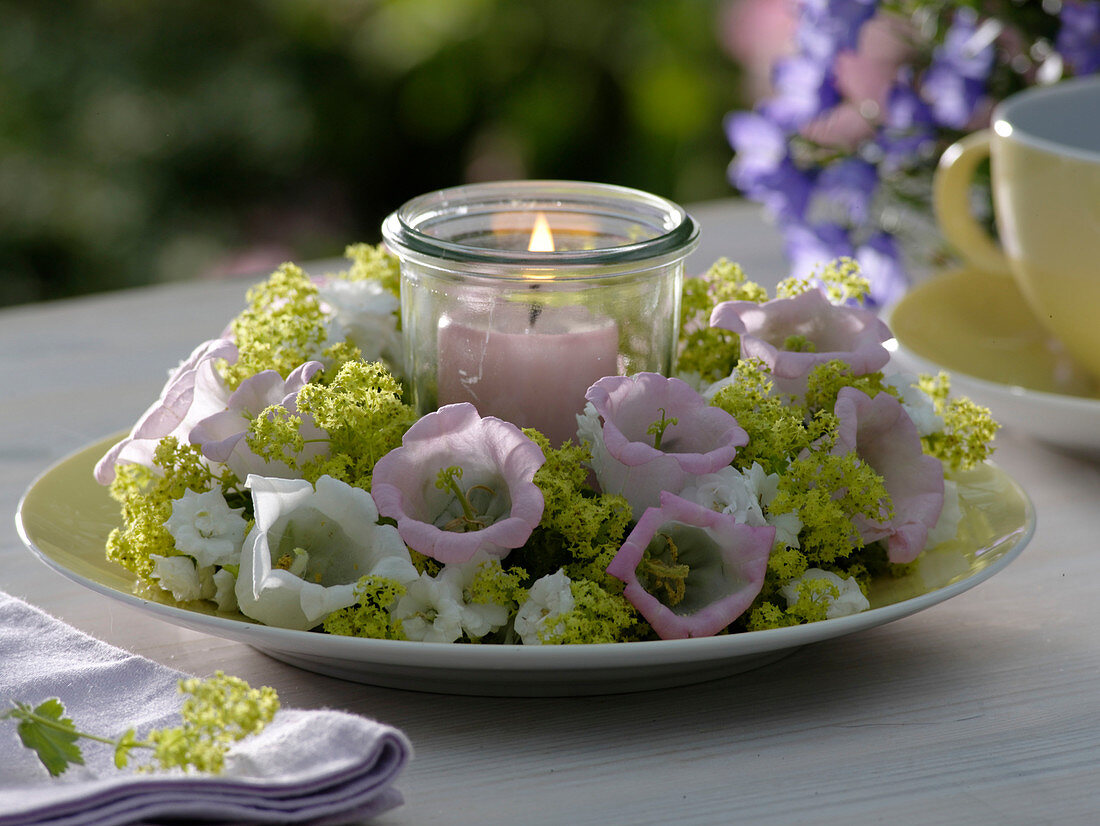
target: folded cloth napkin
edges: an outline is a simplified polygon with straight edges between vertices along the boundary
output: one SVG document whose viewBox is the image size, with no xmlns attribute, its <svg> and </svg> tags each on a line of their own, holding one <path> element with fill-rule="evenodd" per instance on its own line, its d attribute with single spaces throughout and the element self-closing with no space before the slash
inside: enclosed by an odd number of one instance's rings
<svg viewBox="0 0 1100 826">
<path fill-rule="evenodd" d="M 110 826 L 166 820 L 207 824 L 337 824 L 359 822 L 404 802 L 391 784 L 412 754 L 407 738 L 399 730 L 361 717 L 337 711 L 301 711 L 282 709 L 262 732 L 236 743 L 227 755 L 224 773 L 215 776 L 175 771 L 141 774 L 113 767 L 113 747 L 80 740 L 86 766 L 72 766 L 58 778 L 50 778 L 34 753 L 21 745 L 14 720 L 0 721 L 0 826 Z M 177 683 L 185 675 L 87 636 L 11 596 L 0 592 L 0 709 L 14 700 L 35 705 L 50 697 L 59 697 L 79 730 L 114 737 L 133 727 L 141 737 L 150 729 L 178 725 L 181 701 Z"/>
</svg>

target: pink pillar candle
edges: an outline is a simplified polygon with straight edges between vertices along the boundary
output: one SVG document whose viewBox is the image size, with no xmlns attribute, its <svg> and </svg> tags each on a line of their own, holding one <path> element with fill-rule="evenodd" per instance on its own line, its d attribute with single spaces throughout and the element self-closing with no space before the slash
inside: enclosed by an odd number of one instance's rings
<svg viewBox="0 0 1100 826">
<path fill-rule="evenodd" d="M 438 405 L 471 401 L 482 416 L 495 416 L 518 425 L 538 429 L 556 445 L 576 436 L 575 416 L 583 410 L 586 390 L 601 377 L 618 374 L 619 328 L 611 319 L 591 320 L 586 312 L 532 312 L 528 306 L 514 305 L 496 310 L 492 327 L 477 322 L 469 323 L 445 315 L 440 319 L 438 335 Z"/>
</svg>

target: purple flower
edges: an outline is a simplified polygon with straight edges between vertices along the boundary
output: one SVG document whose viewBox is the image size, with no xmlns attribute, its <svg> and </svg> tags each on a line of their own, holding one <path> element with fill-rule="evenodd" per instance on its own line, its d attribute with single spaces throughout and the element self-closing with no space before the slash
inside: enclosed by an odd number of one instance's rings
<svg viewBox="0 0 1100 826">
<path fill-rule="evenodd" d="M 190 433 L 190 442 L 200 446 L 204 455 L 212 461 L 224 463 L 242 480 L 253 474 L 272 477 L 293 478 L 299 475 L 281 461 L 266 461 L 251 451 L 245 439 L 251 422 L 272 405 L 282 406 L 293 414 L 297 413 L 296 399 L 298 392 L 324 367 L 320 362 L 309 361 L 292 371 L 285 381 L 276 370 L 265 370 L 242 381 L 220 410 L 197 422 Z M 321 454 L 327 449 L 327 436 L 304 416 L 301 431 L 306 440 L 317 440 L 306 444 L 301 457 L 304 461 Z"/>
<path fill-rule="evenodd" d="M 758 180 L 774 173 L 788 157 L 787 133 L 772 121 L 756 113 L 748 112 L 739 112 L 728 115 L 724 124 L 728 140 L 737 154 L 730 177 L 739 188 L 748 189 L 753 187 Z"/>
<path fill-rule="evenodd" d="M 146 410 L 126 438 L 114 445 L 97 463 L 94 474 L 99 484 L 108 484 L 115 478 L 115 464 L 138 464 L 150 467 L 157 444 L 164 437 L 173 436 L 186 443 L 193 426 L 203 418 L 223 408 L 230 394 L 216 369 L 217 360 L 236 361 L 238 354 L 236 346 L 229 339 L 214 339 L 200 344 L 170 376 L 156 402 Z"/>
<path fill-rule="evenodd" d="M 800 0 L 801 18 L 797 33 L 798 44 L 802 51 L 820 60 L 828 60 L 841 51 L 855 48 L 861 27 L 874 13 L 878 0 Z"/>
<path fill-rule="evenodd" d="M 857 158 L 845 158 L 827 166 L 818 177 L 813 197 L 814 201 L 821 201 L 840 212 L 838 219 L 848 223 L 861 224 L 868 220 L 872 199 L 878 186 L 878 175 L 874 166 Z M 812 207 L 812 214 L 816 214 L 816 207 Z"/>
<path fill-rule="evenodd" d="M 855 376 L 880 370 L 889 361 L 889 354 L 882 343 L 891 337 L 889 329 L 873 312 L 860 308 L 832 304 L 820 290 L 812 289 L 791 298 L 776 299 L 760 304 L 748 301 L 725 302 L 716 306 L 711 315 L 711 326 L 729 330 L 741 335 L 741 357 L 759 359 L 770 368 L 777 392 L 799 395 L 805 392 L 808 376 L 815 366 L 837 358 L 849 364 Z M 785 349 L 796 342 L 799 349 Z"/>
<path fill-rule="evenodd" d="M 401 446 L 379 459 L 373 471 L 372 493 L 382 515 L 396 520 L 401 538 L 413 549 L 446 564 L 469 561 L 480 549 L 499 559 L 524 544 L 541 519 L 544 506 L 543 495 L 532 479 L 545 460 L 541 450 L 514 425 L 493 417 L 481 418 L 471 403 L 450 404 L 423 417 L 405 433 Z"/>
<path fill-rule="evenodd" d="M 758 113 L 733 113 L 726 119 L 725 126 L 729 141 L 737 154 L 729 170 L 731 182 L 748 196 L 764 203 L 770 212 L 781 220 L 800 220 L 806 209 L 813 183 L 813 177 L 799 170 L 788 156 L 788 135 L 773 122 Z"/>
<path fill-rule="evenodd" d="M 962 76 L 947 64 L 933 64 L 923 79 L 921 95 L 927 103 L 936 123 L 954 129 L 964 129 L 971 121 L 984 89 L 982 82 Z"/>
<path fill-rule="evenodd" d="M 854 257 L 854 251 L 847 230 L 840 225 L 828 223 L 810 224 L 791 223 L 785 225 L 784 236 L 787 257 L 790 262 L 790 275 L 797 278 L 806 278 L 811 276 L 823 263 L 845 257 Z"/>
<path fill-rule="evenodd" d="M 901 298 L 907 287 L 907 281 L 896 239 L 884 232 L 879 232 L 857 248 L 855 255 L 862 273 L 872 284 L 871 298 L 878 306 L 887 306 Z"/>
<path fill-rule="evenodd" d="M 870 520 L 857 516 L 855 523 L 865 543 L 886 539 L 888 558 L 895 563 L 912 562 L 925 547 L 930 529 L 935 527 L 944 503 L 944 479 L 942 462 L 924 454 L 916 426 L 897 399 L 888 393 L 880 393 L 872 398 L 853 388 L 843 388 L 838 395 L 834 410 L 839 420 L 837 454 L 853 451 L 882 477 L 894 508 L 893 518 L 889 522 Z"/>
<path fill-rule="evenodd" d="M 623 595 L 643 616 L 662 639 L 713 636 L 746 611 L 762 587 L 768 559 L 774 541 L 775 529 L 769 526 L 753 527 L 736 521 L 734 516 L 713 511 L 666 492 L 660 496 L 660 505 L 646 510 L 606 570 L 625 584 Z"/>
<path fill-rule="evenodd" d="M 773 74 L 773 83 L 777 94 L 759 107 L 760 113 L 785 129 L 794 130 L 806 124 L 837 103 L 839 99 L 828 65 L 812 58 L 800 56 L 795 56 L 779 61 Z"/>
<path fill-rule="evenodd" d="M 994 42 L 1002 27 L 994 21 L 981 22 L 973 9 L 961 5 L 956 11 L 942 45 L 936 48 L 933 55 L 933 65 L 947 65 L 960 75 L 969 79 L 984 81 L 989 77 L 994 61 Z"/>
<path fill-rule="evenodd" d="M 980 25 L 976 12 L 966 7 L 957 10 L 942 45 L 934 50 L 931 64 L 922 81 L 921 93 L 937 123 L 955 129 L 964 129 L 970 124 L 978 110 L 994 61 L 994 40 L 1001 27 L 992 20 Z"/>
<path fill-rule="evenodd" d="M 877 137 L 877 147 L 882 153 L 881 168 L 888 174 L 899 170 L 913 168 L 933 157 L 935 152 L 936 138 L 934 118 L 928 106 L 911 86 L 911 72 L 903 72 L 901 78 L 891 89 L 887 97 L 886 116 Z"/>
<path fill-rule="evenodd" d="M 603 492 L 625 496 L 637 517 L 645 508 L 658 504 L 661 491 L 677 493 L 694 476 L 715 472 L 731 463 L 739 446 L 747 444 L 748 435 L 726 411 L 708 405 L 703 397 L 682 380 L 653 373 L 640 373 L 633 376 L 613 376 L 602 378 L 589 388 L 586 397 L 589 402 L 584 415 L 579 417 L 581 437 L 592 445 L 592 466 Z"/>
<path fill-rule="evenodd" d="M 1100 71 L 1100 3 L 1095 0 L 1064 0 L 1060 14 L 1060 27 L 1055 46 L 1074 75 L 1084 75 Z"/>
</svg>

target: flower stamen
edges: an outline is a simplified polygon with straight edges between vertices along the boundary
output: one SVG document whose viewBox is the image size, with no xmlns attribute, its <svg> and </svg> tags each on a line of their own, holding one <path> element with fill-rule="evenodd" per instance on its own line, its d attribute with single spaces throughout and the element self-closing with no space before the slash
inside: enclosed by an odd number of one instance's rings
<svg viewBox="0 0 1100 826">
<path fill-rule="evenodd" d="M 477 489 L 487 492 L 491 498 L 495 493 L 492 488 L 482 484 L 473 485 L 469 489 L 464 491 L 457 481 L 463 477 L 463 469 L 458 466 L 452 466 L 440 470 L 435 485 L 437 489 L 450 491 L 456 498 L 463 512 L 461 516 L 456 516 L 441 527 L 445 530 L 459 532 L 482 530 L 492 524 L 483 513 L 479 513 L 474 507 L 470 500 L 470 494 Z"/>
<path fill-rule="evenodd" d="M 275 569 L 285 570 L 294 575 L 300 577 L 306 572 L 310 559 L 308 552 L 304 549 L 300 547 L 295 547 L 291 553 L 283 553 L 273 565 Z"/>
<path fill-rule="evenodd" d="M 816 345 L 804 335 L 798 334 L 787 336 L 783 343 L 782 348 L 784 351 L 796 352 L 817 353 Z"/>
<path fill-rule="evenodd" d="M 654 436 L 654 448 L 660 451 L 664 433 L 668 427 L 678 424 L 678 417 L 667 418 L 666 409 L 662 407 L 659 411 L 661 415 L 660 419 L 652 423 L 647 429 L 646 433 Z"/>
<path fill-rule="evenodd" d="M 674 607 L 682 601 L 686 594 L 686 580 L 690 572 L 689 565 L 678 562 L 678 548 L 670 535 L 658 532 L 657 536 L 665 541 L 665 547 L 659 556 L 651 554 L 641 563 L 650 585 L 650 592 L 654 593 L 659 589 L 663 589 L 665 593 L 664 603 L 669 607 Z"/>
</svg>

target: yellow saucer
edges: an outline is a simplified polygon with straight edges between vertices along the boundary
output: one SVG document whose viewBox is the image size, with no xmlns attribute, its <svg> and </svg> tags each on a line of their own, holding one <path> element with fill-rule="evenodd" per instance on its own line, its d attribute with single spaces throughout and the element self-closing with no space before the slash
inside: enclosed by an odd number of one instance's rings
<svg viewBox="0 0 1100 826">
<path fill-rule="evenodd" d="M 1059 447 L 1100 456 L 1100 389 L 1097 382 L 1069 359 L 1035 319 L 1012 279 L 965 268 L 947 270 L 912 288 L 885 316 L 897 342 L 895 360 L 906 370 L 925 373 L 945 369 L 952 375 L 952 390 L 990 408 L 994 417 L 1004 426 Z"/>
<path fill-rule="evenodd" d="M 1037 322 L 1012 279 L 965 268 L 945 272 L 913 288 L 894 308 L 890 318 L 890 325 L 899 343 L 915 355 L 951 370 L 996 383 L 1063 395 L 1100 398 L 1096 383 L 1061 352 L 1059 346 Z"/>
</svg>

